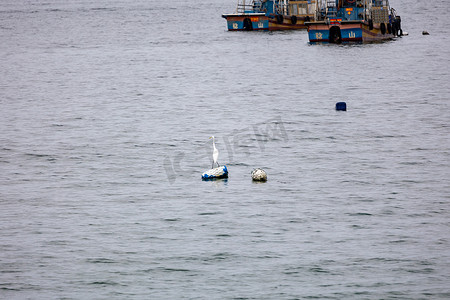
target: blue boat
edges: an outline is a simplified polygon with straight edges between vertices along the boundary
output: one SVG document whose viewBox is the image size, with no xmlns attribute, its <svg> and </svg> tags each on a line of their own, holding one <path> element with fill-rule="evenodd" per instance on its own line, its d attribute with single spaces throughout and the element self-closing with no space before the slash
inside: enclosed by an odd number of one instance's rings
<svg viewBox="0 0 450 300">
<path fill-rule="evenodd" d="M 306 23 L 308 29 L 309 41 L 312 43 L 337 43 L 358 42 L 362 43 L 379 41 L 391 39 L 397 36 L 402 36 L 401 19 L 396 13 L 395 9 L 391 8 L 389 4 L 389 0 L 319 0 L 317 6 L 314 20 Z"/>
<path fill-rule="evenodd" d="M 229 31 L 256 31 L 260 30 L 265 31 L 306 29 L 305 22 L 312 20 L 316 10 L 316 4 L 317 0 L 305 0 L 301 1 L 283 0 L 238 0 L 237 8 L 235 13 L 221 15 L 227 20 L 227 26 Z"/>
</svg>

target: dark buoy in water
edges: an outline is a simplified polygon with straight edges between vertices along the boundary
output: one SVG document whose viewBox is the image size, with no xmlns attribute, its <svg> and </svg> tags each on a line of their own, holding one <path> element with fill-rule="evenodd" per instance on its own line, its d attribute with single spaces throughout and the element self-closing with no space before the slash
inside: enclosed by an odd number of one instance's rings
<svg viewBox="0 0 450 300">
<path fill-rule="evenodd" d="M 347 110 L 346 106 L 346 102 L 340 102 L 336 103 L 336 110 L 339 111 L 345 111 Z"/>
<path fill-rule="evenodd" d="M 423 30 L 422 35 L 429 35 L 429 32 L 425 31 L 424 32 Z"/>
</svg>

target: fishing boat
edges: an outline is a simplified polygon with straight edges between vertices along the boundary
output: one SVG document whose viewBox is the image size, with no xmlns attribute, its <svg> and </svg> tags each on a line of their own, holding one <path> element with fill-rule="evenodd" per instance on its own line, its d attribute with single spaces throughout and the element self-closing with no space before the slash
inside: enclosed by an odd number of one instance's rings
<svg viewBox="0 0 450 300">
<path fill-rule="evenodd" d="M 397 36 L 402 36 L 401 19 L 396 13 L 395 9 L 391 8 L 388 0 L 318 0 L 318 4 L 316 10 L 313 21 L 306 22 L 310 43 L 338 43 L 357 42 L 362 43 L 379 41 L 391 39 Z"/>
<path fill-rule="evenodd" d="M 282 0 L 238 0 L 237 8 L 235 13 L 221 15 L 227 20 L 227 26 L 229 31 L 264 31 L 289 30 L 306 29 L 305 22 L 312 20 L 316 10 L 316 4 L 317 0 L 298 1 Z"/>
</svg>

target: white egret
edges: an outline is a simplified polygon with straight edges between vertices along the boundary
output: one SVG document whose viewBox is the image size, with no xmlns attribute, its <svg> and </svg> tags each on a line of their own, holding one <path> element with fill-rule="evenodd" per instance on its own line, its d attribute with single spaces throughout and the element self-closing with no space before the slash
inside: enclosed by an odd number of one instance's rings
<svg viewBox="0 0 450 300">
<path fill-rule="evenodd" d="M 219 168 L 220 166 L 218 162 L 219 151 L 218 150 L 215 145 L 215 138 L 216 137 L 212 136 L 209 138 L 213 140 L 213 159 L 212 168 L 214 168 L 214 164 L 218 164 L 217 165 Z"/>
</svg>

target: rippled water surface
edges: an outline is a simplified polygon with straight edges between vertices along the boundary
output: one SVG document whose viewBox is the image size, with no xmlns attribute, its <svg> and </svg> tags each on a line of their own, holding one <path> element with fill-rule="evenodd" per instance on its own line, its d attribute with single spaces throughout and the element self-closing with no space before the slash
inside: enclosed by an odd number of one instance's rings
<svg viewBox="0 0 450 300">
<path fill-rule="evenodd" d="M 391 0 L 409 35 L 386 43 L 363 45 L 308 45 L 306 32 L 227 32 L 222 13 L 234 12 L 235 1 L 215 0 L 208 2 L 182 1 L 59 0 L 39 1 L 10 1 L 0 3 L 0 299 L 450 299 L 450 227 L 450 149 L 449 132 L 450 33 L 446 21 L 450 11 L 447 0 L 431 1 Z M 211 135 L 215 135 L 220 164 L 227 164 L 230 174 L 228 180 L 202 181 L 200 174 L 211 167 Z M 266 170 L 269 181 L 258 184 L 251 181 L 250 172 L 257 166 Z M 335 102 L 346 101 L 347 112 L 335 112 Z"/>
</svg>

